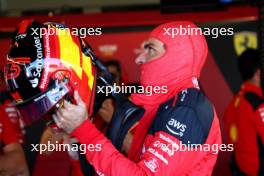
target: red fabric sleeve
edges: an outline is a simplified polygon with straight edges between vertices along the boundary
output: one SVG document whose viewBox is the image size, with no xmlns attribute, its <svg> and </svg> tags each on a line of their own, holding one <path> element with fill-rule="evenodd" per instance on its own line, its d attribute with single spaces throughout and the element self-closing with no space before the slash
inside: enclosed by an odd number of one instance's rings
<svg viewBox="0 0 264 176">
<path fill-rule="evenodd" d="M 152 175 L 158 176 L 181 175 L 211 175 L 212 169 L 216 161 L 217 155 L 211 151 L 203 152 L 191 152 L 175 151 L 175 148 L 167 146 L 175 146 L 175 144 L 179 145 L 179 140 L 162 131 L 157 133 L 153 136 L 148 136 L 146 140 L 148 144 L 144 148 L 145 151 L 140 160 L 139 163 L 135 163 L 124 156 L 118 151 L 114 147 L 108 139 L 104 135 L 99 132 L 91 122 L 87 120 L 71 134 L 74 136 L 83 144 L 89 145 L 101 145 L 101 150 L 97 151 L 91 151 L 87 150 L 86 156 L 88 160 L 101 175 L 130 176 L 148 176 Z M 221 144 L 221 137 L 220 130 L 214 130 L 219 128 L 218 120 L 215 119 L 207 142 L 217 144 Z"/>
</svg>

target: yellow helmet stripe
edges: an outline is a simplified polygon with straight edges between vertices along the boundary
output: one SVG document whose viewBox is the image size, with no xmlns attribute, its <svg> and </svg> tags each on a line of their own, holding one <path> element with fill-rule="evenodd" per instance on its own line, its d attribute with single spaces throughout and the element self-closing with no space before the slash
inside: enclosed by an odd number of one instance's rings
<svg viewBox="0 0 264 176">
<path fill-rule="evenodd" d="M 88 78 L 88 84 L 90 89 L 92 90 L 94 81 L 94 77 L 92 71 L 92 65 L 90 57 L 86 56 L 87 55 L 82 54 L 82 59 L 83 57 L 82 61 L 83 61 L 82 63 L 83 69 Z"/>
<path fill-rule="evenodd" d="M 82 76 L 82 71 L 80 63 L 80 51 L 78 46 L 73 40 L 69 29 L 59 29 L 57 28 L 59 42 L 60 50 L 60 55 L 61 61 L 67 63 L 71 65 L 73 70 L 76 72 L 77 75 L 81 80 Z"/>
</svg>

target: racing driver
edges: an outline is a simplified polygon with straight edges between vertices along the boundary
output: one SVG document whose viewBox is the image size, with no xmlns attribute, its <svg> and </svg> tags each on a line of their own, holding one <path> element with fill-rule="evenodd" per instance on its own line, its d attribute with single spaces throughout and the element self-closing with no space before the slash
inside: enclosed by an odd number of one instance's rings
<svg viewBox="0 0 264 176">
<path fill-rule="evenodd" d="M 199 89 L 198 80 L 202 68 L 205 62 L 207 56 L 208 48 L 205 38 L 201 33 L 187 33 L 183 35 L 176 31 L 181 28 L 198 28 L 194 23 L 186 21 L 177 21 L 164 24 L 157 27 L 150 33 L 149 37 L 142 45 L 141 51 L 136 59 L 136 63 L 140 65 L 140 82 L 142 86 L 167 86 L 166 93 L 154 93 L 150 96 L 143 94 L 134 94 L 131 96 L 133 103 L 144 108 L 145 112 L 142 118 L 133 127 L 127 134 L 123 143 L 125 153 L 120 153 L 103 134 L 99 132 L 89 119 L 83 98 L 75 90 L 74 97 L 76 104 L 64 101 L 64 106 L 57 111 L 53 117 L 57 126 L 78 139 L 81 144 L 101 144 L 101 151 L 92 151 L 87 148 L 86 155 L 87 160 L 91 163 L 99 175 L 137 176 L 154 175 L 160 176 L 191 175 L 197 176 L 211 175 L 214 166 L 217 158 L 217 153 L 210 150 L 204 150 L 204 146 L 221 145 L 221 135 L 218 118 L 213 106 L 208 99 Z"/>
</svg>

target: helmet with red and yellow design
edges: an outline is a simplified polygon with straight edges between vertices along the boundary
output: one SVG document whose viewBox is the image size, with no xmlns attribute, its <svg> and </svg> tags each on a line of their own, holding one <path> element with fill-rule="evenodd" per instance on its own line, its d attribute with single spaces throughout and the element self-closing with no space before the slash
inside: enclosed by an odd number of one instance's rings
<svg viewBox="0 0 264 176">
<path fill-rule="evenodd" d="M 93 104 L 95 92 L 96 70 L 90 57 L 84 53 L 84 48 L 89 47 L 84 40 L 73 33 L 70 28 L 68 28 L 61 24 L 53 23 L 41 23 L 31 20 L 25 20 L 20 23 L 13 37 L 10 50 L 7 56 L 7 60 L 4 72 L 5 72 L 5 79 L 7 86 L 13 97 L 26 125 L 29 125 L 41 118 L 56 107 L 58 108 L 62 103 L 64 99 L 72 100 L 72 94 L 74 90 L 77 90 L 85 103 L 86 103 L 89 114 L 92 114 Z"/>
</svg>

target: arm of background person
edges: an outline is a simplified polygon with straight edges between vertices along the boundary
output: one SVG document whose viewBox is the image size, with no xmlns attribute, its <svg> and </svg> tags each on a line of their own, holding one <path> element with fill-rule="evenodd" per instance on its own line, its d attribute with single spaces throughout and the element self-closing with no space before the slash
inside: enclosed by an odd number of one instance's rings
<svg viewBox="0 0 264 176">
<path fill-rule="evenodd" d="M 14 175 L 25 176 L 29 176 L 29 173 L 26 162 L 22 146 L 18 143 L 12 143 L 7 145 L 3 148 L 3 152 L 4 153 L 0 154 L 0 176 L 3 172 L 3 175 Z"/>
</svg>

